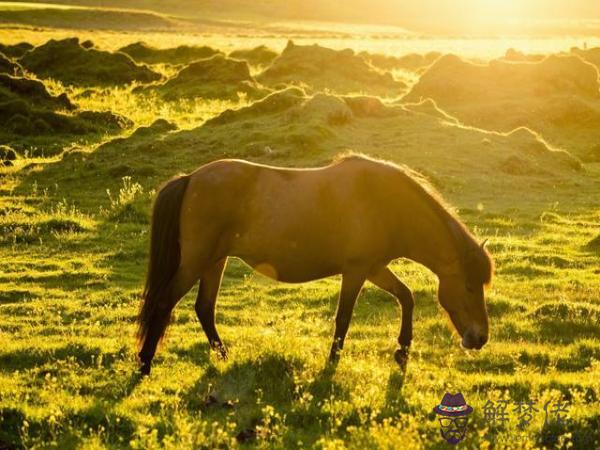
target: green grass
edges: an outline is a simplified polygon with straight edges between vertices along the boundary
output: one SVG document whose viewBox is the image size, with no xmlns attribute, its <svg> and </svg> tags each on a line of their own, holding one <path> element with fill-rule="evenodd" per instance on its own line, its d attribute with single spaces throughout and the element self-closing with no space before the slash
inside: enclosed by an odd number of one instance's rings
<svg viewBox="0 0 600 450">
<path fill-rule="evenodd" d="M 249 100 L 169 102 L 133 94 L 130 88 L 99 89 L 78 97 L 85 90 L 46 83 L 53 92 L 67 91 L 82 109 L 109 110 L 128 116 L 138 126 L 146 126 L 164 117 L 185 131 L 127 132 L 102 148 L 83 143 L 54 158 L 20 157 L 14 167 L 0 168 L 0 445 L 47 448 L 212 448 L 216 447 L 299 448 L 447 448 L 439 436 L 438 424 L 432 410 L 446 391 L 461 391 L 475 409 L 464 448 L 594 448 L 600 441 L 600 258 L 597 245 L 589 245 L 599 234 L 600 164 L 588 162 L 579 173 L 557 166 L 543 175 L 508 175 L 499 171 L 497 163 L 529 141 L 523 137 L 497 136 L 439 121 L 428 114 L 358 118 L 334 124 L 301 108 L 292 111 L 298 119 L 290 124 L 288 113 L 252 117 L 222 125 L 200 126 L 227 108 L 249 105 Z M 169 176 L 221 156 L 241 156 L 263 162 L 298 166 L 319 164 L 348 147 L 408 164 L 425 172 L 479 238 L 489 238 L 497 275 L 487 294 L 491 326 L 490 342 L 479 352 L 464 351 L 436 299 L 436 278 L 424 268 L 407 261 L 396 261 L 392 268 L 416 293 L 414 345 L 406 374 L 402 374 L 392 358 L 401 317 L 394 299 L 367 284 L 355 309 L 346 346 L 336 371 L 326 365 L 339 284 L 336 278 L 299 285 L 278 284 L 254 273 L 236 259 L 229 262 L 218 303 L 217 326 L 231 353 L 226 363 L 211 354 L 193 310 L 195 289 L 180 302 L 149 379 L 136 377 L 135 320 L 146 266 L 150 204 L 154 189 Z M 487 399 L 536 400 L 539 410 L 546 401 L 569 400 L 572 424 L 543 426 L 543 412 L 535 416 L 522 441 L 501 441 L 516 432 L 516 417 L 505 432 L 486 425 L 482 409 Z M 256 429 L 257 439 L 242 445 L 234 437 L 245 429 Z M 259 151 L 269 144 L 274 153 Z M 219 403 L 206 402 L 209 394 Z"/>
</svg>

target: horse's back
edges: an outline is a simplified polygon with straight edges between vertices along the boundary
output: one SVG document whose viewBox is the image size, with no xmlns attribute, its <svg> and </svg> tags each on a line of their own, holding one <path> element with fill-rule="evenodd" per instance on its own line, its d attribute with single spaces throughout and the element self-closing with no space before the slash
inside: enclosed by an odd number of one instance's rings
<svg viewBox="0 0 600 450">
<path fill-rule="evenodd" d="M 268 266 L 269 276 L 288 281 L 303 281 L 342 272 L 348 264 L 372 263 L 375 258 L 385 259 L 385 242 L 390 231 L 382 217 L 385 213 L 385 197 L 377 193 L 389 170 L 382 164 L 357 158 L 314 169 L 291 169 L 261 165 L 239 160 L 220 160 L 202 167 L 192 174 L 182 213 L 182 239 L 189 241 L 200 239 L 203 247 L 213 246 L 212 253 L 240 257 L 254 267 Z"/>
</svg>

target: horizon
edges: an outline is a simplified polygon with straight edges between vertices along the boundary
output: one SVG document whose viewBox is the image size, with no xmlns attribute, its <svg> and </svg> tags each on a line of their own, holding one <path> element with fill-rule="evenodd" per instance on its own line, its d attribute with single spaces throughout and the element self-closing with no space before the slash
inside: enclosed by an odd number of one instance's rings
<svg viewBox="0 0 600 450">
<path fill-rule="evenodd" d="M 65 0 L 53 2 L 33 0 L 28 2 L 0 1 L 5 6 L 18 3 L 28 4 L 63 5 L 144 10 L 200 21 L 218 20 L 227 22 L 246 21 L 262 23 L 287 21 L 306 22 L 327 22 L 352 25 L 401 27 L 414 34 L 439 35 L 507 36 L 526 35 L 563 35 L 600 36 L 600 9 L 590 0 L 451 0 L 396 1 L 392 0 L 355 0 L 323 2 L 316 0 L 293 0 L 285 2 L 277 0 L 250 1 L 246 0 L 190 0 L 183 2 L 148 0 L 130 0 L 125 2 L 114 0 Z"/>
</svg>

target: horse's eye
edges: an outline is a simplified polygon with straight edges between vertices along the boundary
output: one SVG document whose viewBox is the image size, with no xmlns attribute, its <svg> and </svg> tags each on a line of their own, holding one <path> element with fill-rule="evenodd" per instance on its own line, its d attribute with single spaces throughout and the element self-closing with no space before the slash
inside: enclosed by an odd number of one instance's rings
<svg viewBox="0 0 600 450">
<path fill-rule="evenodd" d="M 474 288 L 471 284 L 467 283 L 466 286 L 466 288 L 467 292 L 471 293 L 475 293 L 475 289 Z"/>
</svg>

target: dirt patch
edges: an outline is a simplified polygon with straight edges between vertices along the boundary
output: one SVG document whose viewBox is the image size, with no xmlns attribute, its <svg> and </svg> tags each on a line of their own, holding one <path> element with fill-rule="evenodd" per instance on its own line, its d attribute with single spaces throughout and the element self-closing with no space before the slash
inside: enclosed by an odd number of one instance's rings
<svg viewBox="0 0 600 450">
<path fill-rule="evenodd" d="M 61 40 L 52 40 L 27 52 L 20 60 L 22 66 L 42 78 L 49 78 L 58 80 L 66 84 L 82 86 L 111 85 L 129 84 L 135 82 L 146 83 L 159 80 L 162 76 L 143 65 L 136 64 L 129 56 L 122 53 L 113 53 L 96 49 L 83 47 L 79 42 L 78 37 Z"/>
<path fill-rule="evenodd" d="M 266 66 L 270 64 L 278 55 L 278 53 L 264 45 L 263 45 L 250 49 L 241 49 L 233 51 L 229 55 L 229 57 L 241 60 L 245 60 L 248 64 L 258 66 Z"/>
<path fill-rule="evenodd" d="M 250 74 L 249 68 L 246 62 L 225 57 L 221 55 L 216 55 L 212 57 L 196 61 L 180 70 L 178 74 L 164 83 L 137 89 L 136 92 L 146 92 L 150 90 L 157 92 L 167 100 L 176 100 L 180 98 L 192 98 L 196 97 L 226 99 L 237 99 L 241 93 L 251 98 L 263 97 L 269 91 L 261 86 L 256 81 Z"/>
<path fill-rule="evenodd" d="M 420 54 L 412 53 L 398 57 L 387 55 L 377 54 L 373 54 L 366 52 L 362 52 L 358 54 L 371 64 L 376 67 L 386 70 L 400 69 L 418 72 L 429 66 L 443 54 L 436 52 L 431 52 L 424 54 Z"/>
<path fill-rule="evenodd" d="M 374 95 L 389 96 L 397 96 L 405 91 L 406 86 L 403 82 L 395 80 L 391 74 L 377 70 L 351 49 L 341 50 L 334 50 L 317 45 L 305 46 L 299 46 L 290 41 L 281 55 L 275 59 L 271 65 L 257 77 L 259 81 L 269 86 L 295 85 L 307 87 L 311 90 L 318 91 L 326 90 L 340 94 L 362 93 Z"/>
<path fill-rule="evenodd" d="M 136 61 L 151 64 L 158 64 L 162 63 L 169 64 L 188 64 L 196 60 L 209 58 L 217 54 L 223 54 L 220 51 L 207 46 L 190 46 L 184 45 L 173 48 L 160 49 L 150 46 L 143 42 L 136 42 L 121 48 L 118 51 L 126 54 Z"/>
</svg>

